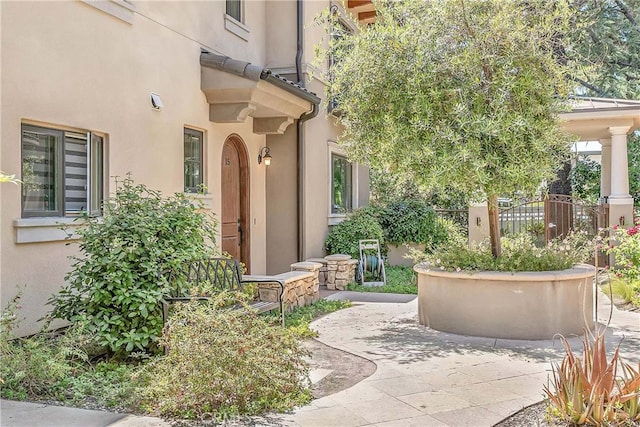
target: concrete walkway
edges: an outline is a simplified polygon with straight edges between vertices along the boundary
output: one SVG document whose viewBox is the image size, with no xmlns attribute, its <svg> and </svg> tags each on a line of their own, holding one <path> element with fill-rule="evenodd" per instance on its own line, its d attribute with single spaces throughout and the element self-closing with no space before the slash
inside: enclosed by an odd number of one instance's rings
<svg viewBox="0 0 640 427">
<path fill-rule="evenodd" d="M 429 330 L 419 325 L 417 319 L 417 299 L 405 302 L 409 298 L 380 294 L 362 294 L 350 295 L 341 291 L 326 298 L 341 299 L 348 296 L 357 301 L 353 307 L 333 313 L 316 321 L 311 326 L 320 332 L 319 340 L 328 345 L 370 359 L 376 363 L 377 369 L 373 375 L 348 389 L 314 401 L 290 414 L 280 414 L 253 420 L 253 425 L 317 426 L 490 426 L 523 407 L 542 400 L 542 386 L 546 383 L 552 362 L 562 359 L 563 349 L 558 341 L 522 341 L 465 337 Z M 40 426 L 135 427 L 158 427 L 171 425 L 159 419 L 19 402 L 0 401 L 0 425 L 4 427 Z M 628 362 L 638 363 L 640 356 L 640 313 L 622 312 L 614 308 L 610 329 L 606 333 L 610 353 L 622 338 L 621 355 Z M 600 294 L 598 320 L 606 322 L 611 307 L 606 297 Z M 312 378 L 319 381 L 327 372 L 312 372 Z M 573 349 L 580 349 L 580 339 L 570 339 Z"/>
<path fill-rule="evenodd" d="M 521 408 L 542 400 L 543 387 L 550 373 L 551 361 L 560 361 L 564 352 L 559 341 L 523 341 L 466 337 L 429 330 L 419 325 L 417 319 L 417 299 L 407 303 L 357 303 L 351 308 L 334 313 L 313 323 L 312 327 L 320 332 L 319 340 L 328 345 L 368 358 L 377 364 L 377 370 L 372 376 L 344 391 L 319 399 L 283 418 L 291 425 L 308 426 L 491 426 Z M 611 353 L 622 337 L 621 354 L 627 362 L 637 363 L 640 357 L 640 313 L 622 312 L 614 308 L 611 325 L 607 333 L 608 348 Z M 604 323 L 608 319 L 611 306 L 605 296 L 600 294 L 598 319 Z M 581 339 L 573 338 L 569 341 L 574 349 L 581 349 Z"/>
</svg>

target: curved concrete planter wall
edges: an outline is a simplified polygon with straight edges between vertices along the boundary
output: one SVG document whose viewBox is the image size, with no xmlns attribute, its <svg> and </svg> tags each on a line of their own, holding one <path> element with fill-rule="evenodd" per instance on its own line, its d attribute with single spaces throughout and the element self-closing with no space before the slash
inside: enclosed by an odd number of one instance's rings
<svg viewBox="0 0 640 427">
<path fill-rule="evenodd" d="M 593 280 L 595 268 L 588 265 L 580 265 L 568 270 L 545 272 L 487 272 L 459 273 L 430 270 L 422 263 L 413 268 L 418 274 L 418 307 L 420 323 L 436 330 L 464 335 L 527 340 L 550 339 L 556 334 L 570 335 L 575 334 L 581 335 L 586 327 L 592 328 L 594 324 L 593 313 Z"/>
</svg>

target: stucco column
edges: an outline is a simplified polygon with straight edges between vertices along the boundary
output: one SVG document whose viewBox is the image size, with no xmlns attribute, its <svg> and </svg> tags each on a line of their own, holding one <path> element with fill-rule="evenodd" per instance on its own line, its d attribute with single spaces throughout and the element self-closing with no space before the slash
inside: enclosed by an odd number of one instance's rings
<svg viewBox="0 0 640 427">
<path fill-rule="evenodd" d="M 601 164 L 600 195 L 602 200 L 608 197 L 611 193 L 611 138 L 604 138 L 599 140 L 602 147 L 601 154 Z"/>
<path fill-rule="evenodd" d="M 633 200 L 629 193 L 628 170 L 627 145 L 627 134 L 630 128 L 626 126 L 610 127 L 609 129 L 611 136 L 611 193 L 608 198 L 609 206 L 609 226 L 619 225 L 628 227 L 632 225 L 633 221 Z"/>
<path fill-rule="evenodd" d="M 487 204 L 487 202 L 470 206 L 468 218 L 469 220 L 468 230 L 469 236 L 469 246 L 471 247 L 474 243 L 478 244 L 489 238 L 489 218 Z"/>
</svg>

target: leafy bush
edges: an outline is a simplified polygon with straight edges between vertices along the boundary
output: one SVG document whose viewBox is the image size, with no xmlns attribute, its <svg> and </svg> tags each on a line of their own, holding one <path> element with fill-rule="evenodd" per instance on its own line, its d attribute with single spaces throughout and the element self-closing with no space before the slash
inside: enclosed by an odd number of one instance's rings
<svg viewBox="0 0 640 427">
<path fill-rule="evenodd" d="M 136 185 L 129 176 L 118 182 L 114 197 L 104 207 L 104 216 L 100 218 L 84 217 L 85 223 L 79 230 L 81 257 L 73 257 L 72 270 L 66 277 L 68 284 L 49 301 L 54 305 L 52 316 L 73 321 L 85 321 L 96 335 L 100 343 L 114 353 L 125 356 L 136 350 L 154 351 L 162 329 L 162 320 L 159 302 L 164 292 L 158 282 L 158 272 L 189 260 L 204 257 L 213 253 L 216 225 L 216 220 L 203 212 L 181 193 L 165 199 L 159 193 L 140 184 Z"/>
<path fill-rule="evenodd" d="M 267 411 L 284 411 L 307 402 L 311 399 L 307 386 L 308 368 L 303 358 L 307 355 L 294 333 L 284 328 L 271 324 L 268 320 L 249 311 L 219 309 L 218 299 L 214 298 L 211 302 L 202 304 L 191 302 L 176 305 L 174 313 L 170 316 L 168 332 L 163 339 L 168 350 L 166 356 L 153 361 L 147 366 L 150 379 L 145 395 L 145 400 L 153 412 L 163 416 L 194 419 L 233 414 L 255 414 Z M 226 301 L 229 296 L 221 292 L 219 301 Z"/>
<path fill-rule="evenodd" d="M 595 247 L 595 243 L 583 232 L 572 232 L 564 239 L 557 239 L 542 247 L 537 247 L 534 243 L 530 234 L 524 233 L 501 237 L 502 253 L 500 257 L 494 258 L 487 243 L 470 248 L 464 244 L 444 246 L 432 254 L 424 254 L 418 261 L 427 262 L 432 269 L 438 269 L 448 271 L 471 271 L 475 270 L 498 271 L 553 271 L 567 269 L 588 259 Z"/>
<path fill-rule="evenodd" d="M 614 276 L 612 283 L 612 288 L 614 292 L 621 296 L 627 301 L 640 306 L 640 217 L 634 218 L 634 226 L 626 229 L 615 226 L 610 232 L 610 244 L 607 250 L 607 254 L 614 254 L 616 265 L 611 269 Z"/>
<path fill-rule="evenodd" d="M 640 364 L 638 370 L 621 361 L 617 348 L 610 362 L 607 362 L 604 329 L 591 336 L 591 331 L 585 331 L 582 359 L 576 357 L 565 338 L 561 337 L 566 353 L 561 364 L 554 364 L 551 388 L 545 386 L 544 390 L 550 401 L 552 414 L 574 425 L 630 425 L 635 421 L 640 421 Z"/>
<path fill-rule="evenodd" d="M 597 202 L 600 196 L 600 180 L 601 168 L 600 164 L 584 156 L 582 156 L 571 170 L 569 177 L 574 195 L 579 197 L 580 199 L 591 202 Z"/>
<path fill-rule="evenodd" d="M 434 210 L 423 201 L 415 199 L 408 199 L 406 200 L 397 200 L 389 203 L 381 208 L 380 223 L 383 229 L 387 241 L 395 244 L 414 243 L 424 244 L 428 247 L 432 247 L 437 246 L 447 239 L 446 229 L 438 221 Z"/>
<path fill-rule="evenodd" d="M 359 240 L 368 239 L 378 239 L 381 247 L 381 252 L 386 253 L 386 246 L 384 241 L 383 230 L 376 217 L 377 213 L 374 207 L 364 207 L 356 210 L 340 223 L 333 226 L 325 242 L 326 249 L 329 254 L 344 254 L 349 255 L 355 259 L 359 259 Z"/>
</svg>

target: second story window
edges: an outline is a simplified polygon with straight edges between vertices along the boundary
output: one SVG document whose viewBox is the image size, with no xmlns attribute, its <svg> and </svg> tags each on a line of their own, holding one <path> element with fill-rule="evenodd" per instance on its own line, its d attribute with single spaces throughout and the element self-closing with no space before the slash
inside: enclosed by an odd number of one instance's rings
<svg viewBox="0 0 640 427">
<path fill-rule="evenodd" d="M 232 17 L 239 22 L 243 22 L 242 9 L 242 0 L 226 0 L 226 14 Z"/>
<path fill-rule="evenodd" d="M 184 128 L 184 192 L 195 193 L 201 191 L 204 182 L 203 177 L 203 132 L 187 128 Z"/>
</svg>

